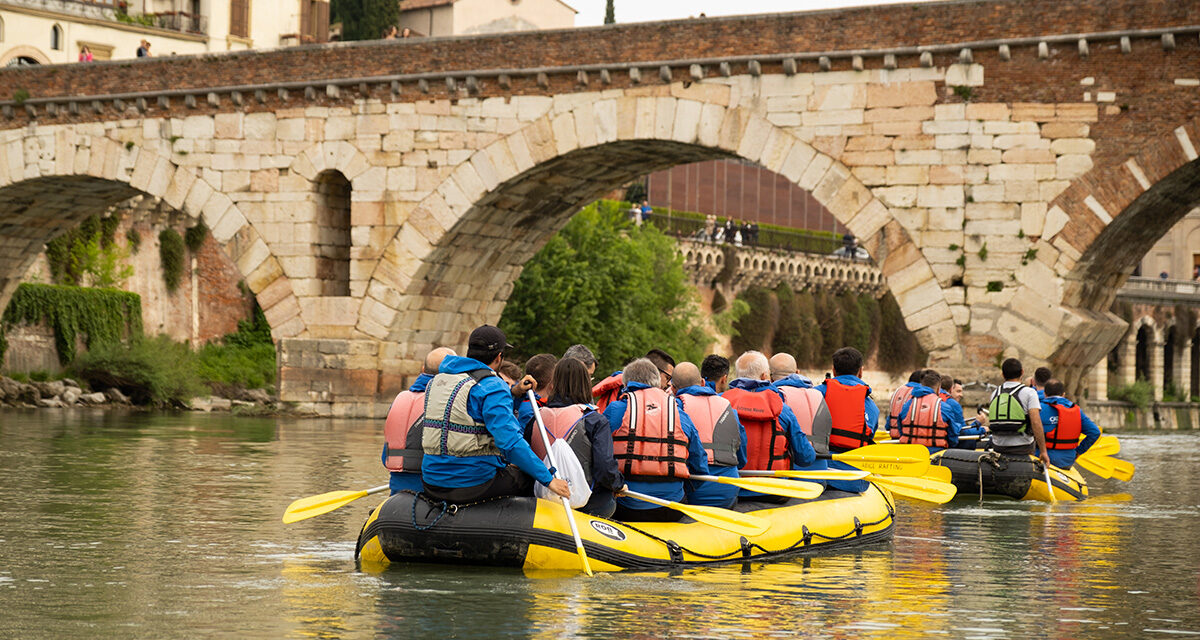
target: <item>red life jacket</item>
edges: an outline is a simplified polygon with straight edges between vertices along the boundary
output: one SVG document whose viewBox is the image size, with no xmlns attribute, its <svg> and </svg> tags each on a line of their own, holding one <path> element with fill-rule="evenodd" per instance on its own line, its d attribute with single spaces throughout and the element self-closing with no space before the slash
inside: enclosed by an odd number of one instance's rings
<svg viewBox="0 0 1200 640">
<path fill-rule="evenodd" d="M 1054 430 L 1045 434 L 1046 445 L 1049 449 L 1062 450 L 1073 450 L 1077 448 L 1082 428 L 1081 410 L 1078 405 L 1067 407 L 1056 405 L 1055 407 L 1058 413 L 1058 423 Z"/>
<path fill-rule="evenodd" d="M 928 394 L 920 397 L 913 396 L 910 401 L 908 412 L 900 418 L 901 444 L 918 444 L 930 447 L 949 448 L 948 433 L 948 427 L 941 414 L 941 400 L 937 394 Z"/>
<path fill-rule="evenodd" d="M 865 404 L 869 389 L 866 385 L 844 385 L 833 378 L 825 380 L 826 388 L 825 401 L 832 417 L 832 427 L 829 444 L 831 448 L 846 450 L 858 448 L 873 443 L 873 435 L 866 421 Z"/>
<path fill-rule="evenodd" d="M 726 466 L 737 466 L 737 453 L 741 442 L 739 424 L 735 417 L 729 401 L 717 395 L 694 395 L 689 394 L 679 396 L 685 412 L 698 430 L 702 444 L 706 451 L 709 465 Z"/>
<path fill-rule="evenodd" d="M 679 410 L 674 398 L 661 389 L 653 387 L 629 391 L 622 397 L 628 404 L 620 427 L 613 433 L 614 457 L 626 476 L 685 479 L 690 476 L 686 463 L 688 455 L 688 439 L 679 422 Z"/>
<path fill-rule="evenodd" d="M 385 467 L 391 471 L 420 473 L 423 456 L 422 439 L 422 428 L 415 428 L 421 424 L 424 412 L 424 392 L 414 392 L 406 390 L 398 394 L 389 410 L 384 427 L 384 432 L 387 449 Z"/>
<path fill-rule="evenodd" d="M 937 394 L 940 400 L 946 400 L 950 399 L 949 393 L 944 390 L 938 390 Z"/>
<path fill-rule="evenodd" d="M 910 398 L 914 387 L 910 387 L 906 384 L 898 388 L 894 393 L 891 399 L 889 407 L 888 426 L 889 433 L 893 439 L 898 439 L 900 435 L 899 421 L 904 402 Z"/>
<path fill-rule="evenodd" d="M 561 438 L 566 440 L 582 466 L 589 485 L 592 483 L 592 444 L 584 426 L 583 419 L 586 414 L 594 410 L 589 404 L 575 404 L 562 407 L 539 409 L 551 443 Z M 546 449 L 536 424 L 533 424 L 530 444 L 535 454 L 540 458 L 546 457 Z"/>
<path fill-rule="evenodd" d="M 603 412 L 608 405 L 619 398 L 621 394 L 621 388 L 623 384 L 623 378 L 620 373 L 616 373 L 602 380 L 592 388 L 592 393 L 598 411 Z"/>
<path fill-rule="evenodd" d="M 783 408 L 783 402 L 779 395 L 770 389 L 758 392 L 754 392 L 739 388 L 731 388 L 722 395 L 736 410 L 747 437 L 747 463 L 744 468 L 748 470 L 786 470 L 791 468 L 792 458 L 787 437 L 778 420 Z"/>
</svg>

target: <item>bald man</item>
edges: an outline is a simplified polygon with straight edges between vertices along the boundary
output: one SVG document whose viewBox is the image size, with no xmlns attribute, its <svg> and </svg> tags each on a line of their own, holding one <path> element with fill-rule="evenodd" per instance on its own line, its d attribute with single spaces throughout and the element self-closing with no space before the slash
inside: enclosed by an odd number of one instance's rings
<svg viewBox="0 0 1200 640">
<path fill-rule="evenodd" d="M 730 402 L 745 430 L 747 438 L 747 469 L 760 470 L 783 470 L 804 468 L 815 463 L 816 454 L 791 408 L 784 403 L 781 395 L 770 381 L 770 365 L 765 355 L 757 351 L 747 351 L 738 357 L 735 365 L 737 378 L 730 383 L 730 389 L 722 395 Z M 751 492 L 741 491 L 741 499 L 769 500 L 770 498 Z"/>
<path fill-rule="evenodd" d="M 385 443 L 382 456 L 384 466 L 391 472 L 389 484 L 392 494 L 406 489 L 418 492 L 422 490 L 421 468 L 423 453 L 421 442 L 422 429 L 412 429 L 422 421 L 426 387 L 436 374 L 444 357 L 456 355 L 455 351 L 446 347 L 438 347 L 429 352 L 424 361 L 421 373 L 409 389 L 398 394 L 389 410 L 384 427 Z"/>
<path fill-rule="evenodd" d="M 739 468 L 746 463 L 746 434 L 731 404 L 706 385 L 698 367 L 690 362 L 681 362 L 674 369 L 671 382 L 681 411 L 689 417 L 697 430 L 707 455 L 710 475 L 737 478 Z M 685 487 L 689 504 L 730 508 L 736 503 L 739 491 L 737 487 L 711 482 L 696 482 L 688 481 Z"/>
</svg>

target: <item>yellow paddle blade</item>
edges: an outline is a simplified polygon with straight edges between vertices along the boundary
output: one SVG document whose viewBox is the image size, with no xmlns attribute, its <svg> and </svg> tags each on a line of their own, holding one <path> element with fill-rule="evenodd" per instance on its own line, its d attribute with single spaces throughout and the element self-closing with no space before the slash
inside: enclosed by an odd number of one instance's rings
<svg viewBox="0 0 1200 640">
<path fill-rule="evenodd" d="M 868 479 L 874 483 L 884 486 L 894 493 L 919 500 L 941 504 L 949 501 L 956 495 L 957 489 L 953 484 L 917 477 L 900 477 L 873 475 Z"/>
<path fill-rule="evenodd" d="M 881 429 L 874 432 L 873 438 L 876 443 L 879 443 L 892 439 L 889 431 L 885 429 Z"/>
<path fill-rule="evenodd" d="M 794 481 L 780 478 L 734 478 L 700 475 L 702 476 L 691 476 L 691 479 L 725 484 L 760 493 L 800 499 L 810 499 L 818 497 L 822 494 L 824 488 L 818 484 Z"/>
<path fill-rule="evenodd" d="M 1106 456 L 1112 456 L 1120 453 L 1120 444 L 1116 437 L 1108 435 L 1102 435 L 1083 455 Z"/>
<path fill-rule="evenodd" d="M 861 469 L 884 475 L 919 477 L 925 475 L 929 465 L 929 451 L 925 446 L 914 444 L 874 444 L 843 453 L 833 454 L 832 459 L 850 464 Z"/>
<path fill-rule="evenodd" d="M 1107 479 L 1113 477 L 1113 471 L 1110 465 L 1105 462 L 1106 458 L 1102 456 L 1094 457 L 1080 456 L 1076 458 L 1076 465 L 1082 469 L 1102 478 Z"/>
<path fill-rule="evenodd" d="M 928 469 L 927 473 L 921 477 L 928 479 L 944 482 L 952 482 L 952 471 L 947 467 L 936 465 L 931 465 Z"/>
<path fill-rule="evenodd" d="M 1135 473 L 1135 466 L 1131 463 L 1127 461 L 1115 458 L 1106 458 L 1112 463 L 1113 477 L 1121 481 L 1126 482 L 1131 481 Z"/>
<path fill-rule="evenodd" d="M 291 503 L 286 509 L 282 519 L 283 523 L 288 524 L 325 514 L 368 495 L 389 489 L 387 484 L 373 489 L 354 491 L 335 491 L 299 499 Z"/>
<path fill-rule="evenodd" d="M 690 505 L 669 501 L 642 493 L 626 490 L 620 495 L 648 502 L 660 506 L 672 508 L 690 517 L 700 523 L 748 537 L 758 536 L 766 532 L 771 527 L 771 522 L 764 518 L 717 507 Z"/>
<path fill-rule="evenodd" d="M 742 470 L 738 473 L 744 476 L 759 477 L 757 476 L 774 477 L 807 480 L 832 480 L 851 481 L 863 479 L 870 475 L 868 471 L 856 470 L 829 469 L 831 470 L 787 470 L 765 471 L 748 471 Z"/>
</svg>

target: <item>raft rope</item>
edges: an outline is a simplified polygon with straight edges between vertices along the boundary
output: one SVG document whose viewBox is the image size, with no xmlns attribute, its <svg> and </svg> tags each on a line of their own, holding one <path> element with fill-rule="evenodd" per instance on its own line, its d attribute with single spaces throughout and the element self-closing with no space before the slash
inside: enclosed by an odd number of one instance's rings
<svg viewBox="0 0 1200 640">
<path fill-rule="evenodd" d="M 979 501 L 982 505 L 983 499 L 982 472 L 983 463 L 986 462 L 992 466 L 997 471 L 1001 470 L 1002 455 L 993 450 L 988 450 L 977 458 L 977 462 Z"/>
<path fill-rule="evenodd" d="M 807 527 L 803 528 L 803 534 L 801 538 L 787 547 L 773 551 L 767 549 L 756 543 L 751 543 L 743 537 L 743 544 L 738 550 L 719 555 L 706 554 L 686 548 L 673 540 L 664 539 L 624 521 L 616 521 L 623 526 L 661 543 L 675 556 L 678 551 L 682 551 L 697 557 L 716 561 L 728 559 L 737 555 L 742 555 L 749 558 L 751 551 L 756 548 L 764 554 L 776 554 L 785 553 L 810 544 L 813 537 L 818 537 L 830 542 L 844 540 L 861 535 L 863 529 L 880 524 L 894 517 L 895 511 L 893 503 L 881 491 L 888 509 L 888 515 L 873 522 L 861 523 L 855 517 L 855 528 L 845 534 L 837 536 L 831 536 L 816 532 L 809 531 Z"/>
<path fill-rule="evenodd" d="M 687 548 L 672 540 L 662 538 L 624 521 L 614 521 L 622 526 L 639 533 L 664 545 L 673 557 L 679 557 L 681 562 L 682 552 L 707 560 L 718 561 L 725 560 L 737 555 L 741 555 L 749 558 L 752 551 L 756 548 L 764 554 L 776 554 L 785 553 L 811 544 L 812 538 L 816 537 L 831 542 L 844 540 L 861 535 L 864 529 L 880 524 L 895 517 L 895 504 L 881 491 L 888 511 L 888 515 L 872 522 L 862 523 L 855 517 L 855 527 L 844 535 L 833 536 L 811 531 L 805 526 L 801 538 L 787 547 L 772 551 L 756 543 L 751 543 L 743 537 L 740 549 L 725 554 L 715 555 L 707 554 Z M 430 512 L 440 506 L 442 511 L 427 525 L 422 526 L 417 524 L 416 499 L 413 500 L 412 513 L 412 525 L 418 531 L 426 531 L 432 528 L 448 513 L 452 515 L 465 508 L 506 498 L 507 496 L 495 497 L 471 503 L 457 504 L 432 500 L 423 493 L 410 490 L 400 491 L 411 494 L 430 506 Z"/>
</svg>

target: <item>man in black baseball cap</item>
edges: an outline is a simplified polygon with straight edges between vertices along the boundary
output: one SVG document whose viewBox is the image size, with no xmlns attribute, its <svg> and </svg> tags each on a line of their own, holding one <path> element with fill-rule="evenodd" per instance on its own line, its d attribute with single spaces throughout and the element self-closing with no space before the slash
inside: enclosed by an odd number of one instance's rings
<svg viewBox="0 0 1200 640">
<path fill-rule="evenodd" d="M 422 422 L 422 476 L 425 493 L 433 499 L 456 503 L 472 502 L 492 497 L 532 495 L 535 478 L 558 495 L 569 497 L 570 491 L 565 481 L 556 478 L 530 448 L 515 417 L 510 389 L 494 372 L 503 363 L 504 351 L 512 348 L 500 328 L 484 324 L 470 333 L 466 357 L 446 356 L 426 391 L 425 417 Z"/>
</svg>

